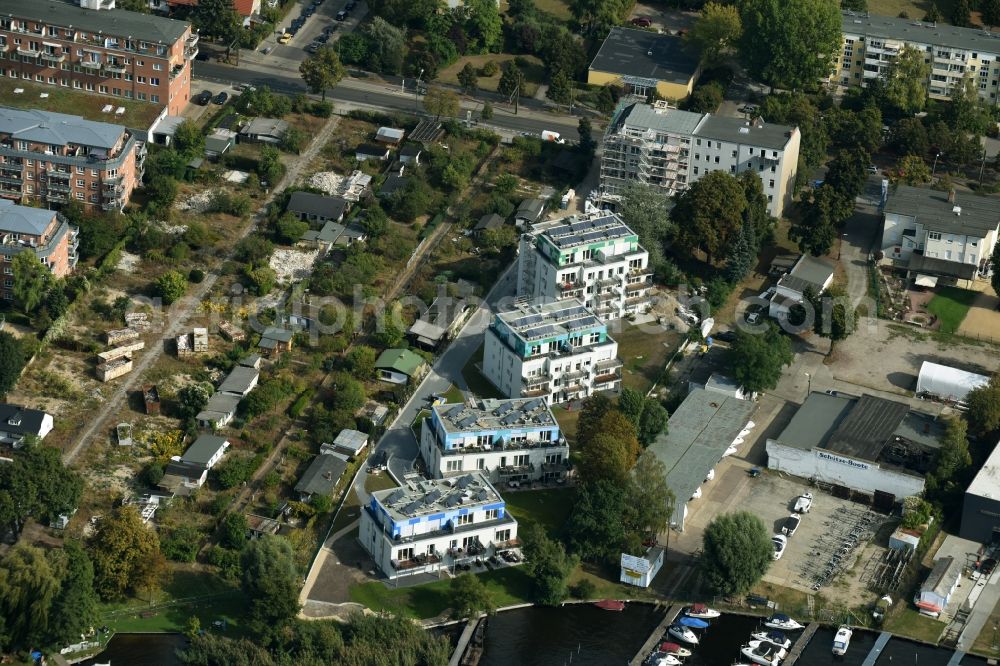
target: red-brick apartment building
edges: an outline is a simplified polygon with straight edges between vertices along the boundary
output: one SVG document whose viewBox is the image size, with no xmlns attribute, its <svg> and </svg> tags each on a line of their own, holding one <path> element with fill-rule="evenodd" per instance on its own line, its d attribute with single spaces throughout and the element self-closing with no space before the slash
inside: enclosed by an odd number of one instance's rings
<svg viewBox="0 0 1000 666">
<path fill-rule="evenodd" d="M 106 211 L 121 210 L 128 201 L 133 190 L 141 184 L 143 162 L 146 152 L 145 144 L 138 142 L 133 134 L 123 126 L 87 120 L 78 116 L 35 110 L 23 110 L 0 106 L 0 197 L 18 202 L 36 201 L 46 206 L 56 206 L 74 201 L 89 207 L 99 207 Z"/>
<path fill-rule="evenodd" d="M 18 205 L 9 200 L 0 199 L 0 286 L 0 298 L 10 301 L 14 299 L 13 290 L 14 282 L 12 264 L 13 257 L 20 252 L 33 251 L 42 263 L 48 266 L 54 276 L 63 277 L 71 273 L 77 264 L 78 230 L 61 215 L 54 211 Z"/>
<path fill-rule="evenodd" d="M 198 53 L 198 36 L 187 22 L 117 9 L 100 10 L 83 8 L 60 0 L 0 0 L 0 72 L 4 77 L 81 91 L 114 98 L 132 99 L 165 105 L 169 114 L 178 116 L 190 99 L 191 62 Z"/>
</svg>

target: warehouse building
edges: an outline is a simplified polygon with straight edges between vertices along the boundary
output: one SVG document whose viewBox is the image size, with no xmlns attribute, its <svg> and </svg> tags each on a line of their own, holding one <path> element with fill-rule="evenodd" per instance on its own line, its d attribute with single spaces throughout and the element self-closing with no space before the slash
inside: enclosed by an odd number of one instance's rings
<svg viewBox="0 0 1000 666">
<path fill-rule="evenodd" d="M 932 465 L 944 428 L 932 416 L 911 410 L 907 404 L 869 395 L 859 397 L 813 392 L 806 399 L 788 425 L 776 439 L 767 439 L 768 467 L 831 486 L 835 496 L 848 497 L 852 491 L 873 496 L 878 507 L 890 508 L 898 498 L 920 494 L 924 488 L 924 475 Z"/>
<path fill-rule="evenodd" d="M 960 532 L 962 538 L 981 543 L 992 543 L 1000 540 L 1000 446 L 996 446 L 991 454 L 968 488 L 965 494 Z"/>
<path fill-rule="evenodd" d="M 703 389 L 693 389 L 669 419 L 667 429 L 648 447 L 666 467 L 665 484 L 673 491 L 676 501 L 672 525 L 682 532 L 688 511 L 687 504 L 728 450 L 740 438 L 746 436 L 753 427 L 751 417 L 756 409 L 755 403 Z"/>
</svg>

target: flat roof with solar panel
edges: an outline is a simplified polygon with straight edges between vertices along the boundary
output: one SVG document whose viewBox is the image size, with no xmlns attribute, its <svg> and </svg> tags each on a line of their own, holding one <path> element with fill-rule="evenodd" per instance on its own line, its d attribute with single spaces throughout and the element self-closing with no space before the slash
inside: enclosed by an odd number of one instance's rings
<svg viewBox="0 0 1000 666">
<path fill-rule="evenodd" d="M 485 399 L 472 404 L 446 404 L 432 407 L 435 417 L 435 421 L 440 423 L 446 433 L 474 432 L 507 429 L 515 427 L 527 429 L 534 428 L 558 428 L 558 424 L 545 400 L 538 398 L 520 398 L 507 400 Z"/>
<path fill-rule="evenodd" d="M 398 488 L 372 492 L 372 497 L 390 516 L 396 522 L 440 513 L 444 510 L 467 506 L 470 510 L 485 505 L 503 505 L 503 500 L 490 483 L 480 473 L 472 473 L 457 477 L 433 480 L 407 480 L 405 484 Z"/>
<path fill-rule="evenodd" d="M 570 217 L 534 225 L 531 230 L 560 250 L 601 241 L 632 237 L 637 240 L 637 234 L 627 226 L 617 214 L 609 211 L 602 211 L 581 217 Z"/>
<path fill-rule="evenodd" d="M 603 327 L 604 323 L 576 299 L 542 304 L 524 304 L 512 311 L 496 313 L 497 318 L 504 322 L 509 329 L 526 340 L 534 340 L 564 335 L 572 331 L 587 327 Z"/>
</svg>

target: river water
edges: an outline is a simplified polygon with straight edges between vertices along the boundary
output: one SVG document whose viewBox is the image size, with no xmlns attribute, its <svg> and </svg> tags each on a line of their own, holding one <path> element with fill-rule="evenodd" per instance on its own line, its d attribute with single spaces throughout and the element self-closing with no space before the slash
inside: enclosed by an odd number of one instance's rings
<svg viewBox="0 0 1000 666">
<path fill-rule="evenodd" d="M 629 604 L 624 612 L 605 611 L 587 604 L 552 608 L 527 608 L 503 612 L 490 619 L 485 637 L 485 652 L 480 666 L 603 666 L 624 665 L 636 654 L 663 617 L 663 611 L 646 604 Z M 110 662 L 112 666 L 180 666 L 175 651 L 186 643 L 184 637 L 176 634 L 116 634 L 103 653 L 84 662 L 84 666 Z M 685 661 L 685 666 L 730 666 L 739 659 L 739 650 L 759 623 L 757 618 L 725 614 L 704 631 L 693 655 Z M 799 666 L 861 666 L 876 642 L 877 632 L 856 630 L 846 656 L 834 657 L 830 651 L 835 630 L 821 627 L 816 633 L 799 660 Z M 888 643 L 877 661 L 875 666 L 948 666 L 953 652 L 893 637 Z M 986 659 L 967 656 L 960 661 L 961 666 L 986 666 Z M 791 632 L 788 636 L 794 640 L 798 632 Z"/>
<path fill-rule="evenodd" d="M 622 612 L 604 611 L 588 605 L 576 605 L 557 608 L 527 608 L 501 613 L 491 619 L 486 633 L 482 666 L 508 666 L 516 664 L 527 666 L 607 666 L 627 663 L 638 651 L 662 618 L 663 614 L 644 604 L 631 604 Z M 725 614 L 703 632 L 700 643 L 685 662 L 685 666 L 730 666 L 740 658 L 740 648 L 759 625 L 758 618 Z M 816 632 L 799 661 L 799 666 L 861 666 L 874 645 L 878 634 L 874 632 L 855 631 L 848 654 L 843 657 L 834 657 L 831 652 L 834 630 L 823 628 Z M 893 638 L 887 643 L 875 666 L 947 666 L 954 651 L 917 644 L 903 639 Z M 960 666 L 986 666 L 986 659 L 965 656 Z M 791 632 L 788 636 L 794 640 L 798 632 Z"/>
</svg>

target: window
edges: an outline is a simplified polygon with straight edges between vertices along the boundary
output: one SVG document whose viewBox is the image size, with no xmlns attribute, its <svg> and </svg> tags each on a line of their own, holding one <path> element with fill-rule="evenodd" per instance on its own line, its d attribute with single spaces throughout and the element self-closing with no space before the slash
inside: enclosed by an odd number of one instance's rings
<svg viewBox="0 0 1000 666">
<path fill-rule="evenodd" d="M 488 445 L 492 445 L 493 441 L 493 435 L 479 435 L 477 438 L 477 446 L 482 447 Z"/>
<path fill-rule="evenodd" d="M 85 187 L 85 181 L 82 179 L 77 179 L 76 182 L 76 186 L 79 187 Z"/>
<path fill-rule="evenodd" d="M 157 103 L 161 100 L 160 99 L 159 95 L 150 95 L 150 101 L 153 103 Z"/>
<path fill-rule="evenodd" d="M 446 463 L 446 472 L 453 472 L 462 471 L 462 460 L 448 460 Z"/>
<path fill-rule="evenodd" d="M 159 86 L 160 84 L 160 78 L 158 77 L 150 77 L 149 81 L 151 86 Z"/>
<path fill-rule="evenodd" d="M 940 240 L 941 238 L 941 233 L 939 232 L 931 231 L 929 232 L 928 233 L 928 240 Z"/>
<path fill-rule="evenodd" d="M 495 532 L 494 543 L 500 543 L 505 542 L 510 540 L 510 536 L 511 532 L 510 529 L 506 529 L 502 530 L 498 530 Z"/>
<path fill-rule="evenodd" d="M 154 71 L 162 71 L 163 68 L 161 63 L 154 63 L 152 67 Z"/>
<path fill-rule="evenodd" d="M 459 515 L 455 517 L 455 524 L 460 526 L 463 525 L 473 524 L 473 514 L 469 513 L 464 515 Z"/>
<path fill-rule="evenodd" d="M 600 332 L 592 332 L 590 335 L 589 344 L 600 344 Z"/>
<path fill-rule="evenodd" d="M 490 509 L 485 511 L 485 520 L 497 520 L 499 517 L 499 509 Z"/>
<path fill-rule="evenodd" d="M 772 188 L 775 186 L 775 180 L 771 179 L 769 181 L 769 187 Z"/>
<path fill-rule="evenodd" d="M 532 345 L 530 348 L 529 355 L 533 356 L 541 353 L 541 345 Z"/>
<path fill-rule="evenodd" d="M 140 76 L 136 76 L 136 82 L 140 84 L 145 84 L 147 80 L 145 76 L 144 76 L 138 75 Z"/>
<path fill-rule="evenodd" d="M 693 170 L 693 174 L 695 175 L 699 175 L 699 167 L 694 167 Z"/>
<path fill-rule="evenodd" d="M 408 560 L 413 558 L 414 552 L 414 547 L 408 547 L 402 548 L 397 552 L 396 557 L 397 561 L 403 561 Z"/>
<path fill-rule="evenodd" d="M 485 462 L 485 458 L 479 458 L 477 461 L 477 469 L 480 470 L 484 470 L 486 469 Z"/>
</svg>

